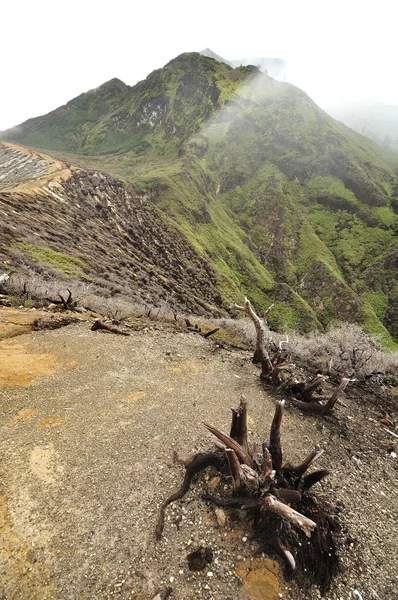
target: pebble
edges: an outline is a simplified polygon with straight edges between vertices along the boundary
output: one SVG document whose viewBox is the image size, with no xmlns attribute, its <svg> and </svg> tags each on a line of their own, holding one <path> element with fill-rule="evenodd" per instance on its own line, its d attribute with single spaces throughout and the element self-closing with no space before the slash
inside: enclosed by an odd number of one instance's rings
<svg viewBox="0 0 398 600">
<path fill-rule="evenodd" d="M 215 514 L 217 522 L 220 527 L 224 527 L 226 522 L 226 515 L 223 509 L 219 508 L 216 508 L 215 510 Z"/>
</svg>

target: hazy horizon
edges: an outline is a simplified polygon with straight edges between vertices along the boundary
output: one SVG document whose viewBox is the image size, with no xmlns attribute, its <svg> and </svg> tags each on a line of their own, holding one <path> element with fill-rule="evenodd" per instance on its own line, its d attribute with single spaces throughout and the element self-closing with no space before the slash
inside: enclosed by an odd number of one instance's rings
<svg viewBox="0 0 398 600">
<path fill-rule="evenodd" d="M 362 99 L 398 105 L 398 88 L 393 80 L 395 63 L 394 33 L 395 23 L 390 2 L 384 0 L 365 6 L 356 0 L 349 3 L 338 0 L 332 4 L 308 0 L 299 4 L 288 0 L 280 7 L 268 2 L 248 2 L 239 10 L 222 0 L 217 3 L 206 0 L 188 15 L 185 2 L 173 0 L 166 4 L 154 1 L 149 8 L 134 5 L 129 7 L 119 0 L 100 7 L 91 0 L 81 2 L 70 0 L 66 10 L 54 10 L 54 4 L 48 0 L 38 0 L 34 3 L 23 0 L 17 4 L 8 3 L 2 10 L 5 15 L 2 37 L 8 56 L 2 75 L 3 91 L 0 97 L 0 131 L 15 126 L 30 118 L 48 113 L 77 96 L 115 77 L 132 86 L 183 52 L 200 51 L 207 47 L 227 60 L 237 60 L 246 57 L 280 57 L 288 62 L 286 80 L 305 90 L 324 110 L 340 101 Z"/>
</svg>

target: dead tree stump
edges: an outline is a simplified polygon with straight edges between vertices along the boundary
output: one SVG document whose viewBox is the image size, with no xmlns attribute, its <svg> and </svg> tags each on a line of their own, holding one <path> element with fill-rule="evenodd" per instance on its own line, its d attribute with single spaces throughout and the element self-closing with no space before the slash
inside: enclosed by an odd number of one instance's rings
<svg viewBox="0 0 398 600">
<path fill-rule="evenodd" d="M 309 468 L 324 453 L 318 446 L 298 465 L 284 464 L 280 435 L 284 401 L 277 401 L 270 431 L 270 441 L 262 443 L 262 456 L 258 453 L 256 443 L 250 449 L 247 438 L 247 411 L 246 400 L 242 398 L 240 406 L 232 411 L 232 422 L 230 435 L 209 424 L 204 424 L 216 438 L 217 450 L 186 457 L 181 461 L 187 468 L 182 486 L 162 504 L 156 530 L 156 538 L 161 539 L 166 508 L 171 503 L 184 497 L 195 474 L 211 466 L 221 473 L 225 481 L 231 483 L 230 493 L 216 496 L 205 494 L 204 499 L 217 505 L 245 511 L 253 526 L 253 538 L 258 542 L 258 551 L 281 557 L 285 563 L 287 576 L 294 572 L 296 580 L 305 588 L 309 589 L 313 583 L 318 585 L 323 595 L 327 591 L 338 566 L 334 534 L 338 527 L 335 517 L 324 512 L 310 489 L 330 473 L 324 469 L 306 475 Z"/>
</svg>

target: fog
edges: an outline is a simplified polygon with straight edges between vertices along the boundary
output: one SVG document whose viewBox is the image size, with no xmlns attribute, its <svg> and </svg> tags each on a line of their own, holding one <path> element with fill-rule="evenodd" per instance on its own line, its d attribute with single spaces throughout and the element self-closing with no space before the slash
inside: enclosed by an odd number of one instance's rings
<svg viewBox="0 0 398 600">
<path fill-rule="evenodd" d="M 286 0 L 282 3 L 247 1 L 239 8 L 233 8 L 232 2 L 203 0 L 200 4 L 188 5 L 180 0 L 171 0 L 166 3 L 155 0 L 151 3 L 126 3 L 120 0 L 100 4 L 91 0 L 73 0 L 63 5 L 49 0 L 21 0 L 17 3 L 5 2 L 1 5 L 2 41 L 3 53 L 0 102 L 0 131 L 13 126 L 29 118 L 47 113 L 83 92 L 96 87 L 115 76 L 131 86 L 182 52 L 199 51 L 206 47 L 229 59 L 245 57 L 272 57 L 287 60 L 286 79 L 305 90 L 325 110 L 345 99 L 365 98 L 398 105 L 398 87 L 394 81 L 396 56 L 394 3 L 386 0 L 365 4 L 356 0 L 328 2 Z"/>
</svg>

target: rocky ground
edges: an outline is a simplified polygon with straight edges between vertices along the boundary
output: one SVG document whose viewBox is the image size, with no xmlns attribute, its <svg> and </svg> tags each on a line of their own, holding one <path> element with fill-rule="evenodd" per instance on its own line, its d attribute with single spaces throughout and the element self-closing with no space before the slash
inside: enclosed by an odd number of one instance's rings
<svg viewBox="0 0 398 600">
<path fill-rule="evenodd" d="M 154 530 L 160 504 L 180 485 L 184 469 L 173 463 L 173 450 L 199 451 L 212 448 L 212 437 L 201 424 L 204 419 L 228 431 L 231 409 L 245 393 L 249 406 L 251 440 L 267 440 L 276 396 L 261 385 L 249 352 L 221 347 L 214 341 L 164 325 L 137 320 L 129 338 L 90 330 L 88 321 L 55 330 L 36 331 L 0 341 L 0 476 L 0 598 L 7 600 L 91 600 L 115 597 L 139 600 L 151 600 L 160 589 L 173 588 L 172 599 L 242 600 L 319 598 L 318 590 L 301 591 L 293 581 L 284 582 L 279 563 L 266 557 L 256 557 L 249 524 L 228 510 L 217 512 L 200 498 L 204 491 L 224 485 L 210 471 L 198 480 L 184 499 L 168 507 L 163 540 L 155 543 Z M 285 461 L 299 462 L 317 442 L 327 451 L 316 466 L 333 472 L 317 489 L 317 494 L 337 507 L 343 529 L 338 538 L 341 569 L 326 597 L 333 599 L 391 600 L 396 597 L 398 574 L 394 558 L 397 554 L 397 432 L 393 398 L 387 406 L 379 398 L 348 392 L 333 418 L 305 417 L 288 404 L 281 432 Z M 190 572 L 185 555 L 200 544 L 212 548 L 213 560 L 203 572 Z M 7 320 L 6 309 L 0 309 L 2 324 Z M 388 416 L 388 425 L 379 421 Z"/>
</svg>

